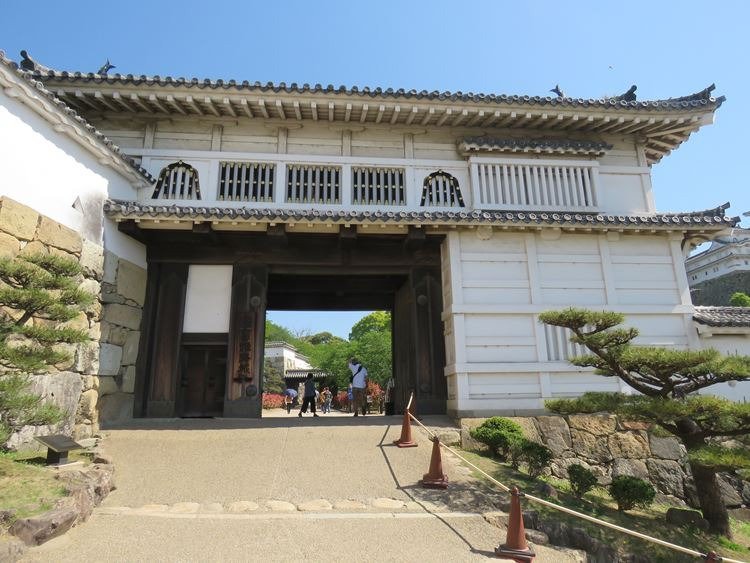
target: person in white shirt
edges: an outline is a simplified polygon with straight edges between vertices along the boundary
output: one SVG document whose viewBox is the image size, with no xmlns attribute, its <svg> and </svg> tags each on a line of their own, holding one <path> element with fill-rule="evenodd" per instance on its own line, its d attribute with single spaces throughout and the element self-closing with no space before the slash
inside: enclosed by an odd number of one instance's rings
<svg viewBox="0 0 750 563">
<path fill-rule="evenodd" d="M 368 374 L 367 369 L 354 357 L 350 358 L 348 366 L 352 373 L 351 380 L 350 378 L 353 391 L 354 415 L 355 417 L 359 415 L 359 409 L 365 417 L 367 408 L 366 399 L 367 376 Z"/>
</svg>

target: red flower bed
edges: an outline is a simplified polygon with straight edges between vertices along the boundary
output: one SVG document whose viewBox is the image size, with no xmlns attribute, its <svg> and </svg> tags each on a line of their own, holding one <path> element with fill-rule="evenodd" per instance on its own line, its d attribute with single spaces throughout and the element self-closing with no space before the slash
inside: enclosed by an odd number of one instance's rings
<svg viewBox="0 0 750 563">
<path fill-rule="evenodd" d="M 285 399 L 284 395 L 280 394 L 272 393 L 263 393 L 262 398 L 262 408 L 264 409 L 281 408 L 285 407 Z"/>
</svg>

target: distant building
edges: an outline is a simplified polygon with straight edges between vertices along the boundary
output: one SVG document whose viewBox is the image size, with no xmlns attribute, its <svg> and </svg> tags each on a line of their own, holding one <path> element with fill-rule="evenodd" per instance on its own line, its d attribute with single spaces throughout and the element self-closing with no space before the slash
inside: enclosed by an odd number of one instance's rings
<svg viewBox="0 0 750 563">
<path fill-rule="evenodd" d="M 693 320 L 703 348 L 713 348 L 725 355 L 750 355 L 750 307 L 722 307 L 696 306 Z M 742 382 L 732 382 L 714 385 L 701 391 L 704 394 L 712 394 L 740 402 L 750 402 L 750 381 Z"/>
<path fill-rule="evenodd" d="M 283 341 L 265 342 L 264 363 L 279 372 L 285 383 L 288 388 L 297 389 L 298 385 L 306 378 L 308 373 L 313 373 L 315 381 L 322 381 L 327 375 L 323 370 L 316 368 L 312 368 L 308 357 L 302 354 L 293 346 Z"/>
<path fill-rule="evenodd" d="M 729 236 L 715 238 L 708 249 L 688 258 L 685 263 L 693 302 L 696 305 L 704 305 L 723 306 L 728 305 L 732 294 L 736 292 L 750 293 L 750 229 L 734 228 Z"/>
</svg>

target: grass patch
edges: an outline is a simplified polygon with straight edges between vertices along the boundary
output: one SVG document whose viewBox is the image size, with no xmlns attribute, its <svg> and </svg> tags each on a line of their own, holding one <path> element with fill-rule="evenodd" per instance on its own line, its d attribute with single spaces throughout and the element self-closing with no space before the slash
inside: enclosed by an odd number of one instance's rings
<svg viewBox="0 0 750 563">
<path fill-rule="evenodd" d="M 509 486 L 515 485 L 524 492 L 543 498 L 539 491 L 545 482 L 559 490 L 559 500 L 547 499 L 568 508 L 647 535 L 704 553 L 713 550 L 726 557 L 742 560 L 750 560 L 750 523 L 732 519 L 733 540 L 713 536 L 694 529 L 678 528 L 666 523 L 665 516 L 669 506 L 654 504 L 646 509 L 636 509 L 625 512 L 618 511 L 616 503 L 602 487 L 595 487 L 580 500 L 574 496 L 567 481 L 546 477 L 533 479 L 490 457 L 474 452 L 463 451 L 463 455 L 471 462 L 499 481 Z M 598 539 L 622 552 L 647 555 L 655 562 L 668 563 L 697 560 L 692 557 L 625 534 L 596 525 L 527 500 L 523 505 L 524 510 L 534 510 L 539 513 L 541 521 L 560 521 L 585 530 L 590 536 Z M 473 469 L 471 474 L 480 479 L 485 478 Z"/>
<path fill-rule="evenodd" d="M 38 451 L 0 453 L 0 510 L 13 510 L 14 516 L 3 526 L 8 526 L 16 519 L 37 515 L 51 509 L 57 500 L 67 495 L 67 491 L 55 477 L 55 473 L 44 468 L 46 461 L 46 453 Z"/>
</svg>

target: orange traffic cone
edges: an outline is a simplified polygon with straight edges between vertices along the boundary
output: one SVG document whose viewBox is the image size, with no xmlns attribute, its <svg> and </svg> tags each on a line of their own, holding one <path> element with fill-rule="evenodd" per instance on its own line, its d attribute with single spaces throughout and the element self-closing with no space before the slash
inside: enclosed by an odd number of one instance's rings
<svg viewBox="0 0 750 563">
<path fill-rule="evenodd" d="M 508 526 L 507 530 L 506 543 L 501 545 L 495 549 L 496 556 L 500 558 L 513 560 L 519 563 L 527 563 L 534 560 L 535 554 L 528 546 L 526 540 L 520 502 L 521 494 L 515 486 L 511 491 L 511 502 Z"/>
<path fill-rule="evenodd" d="M 427 474 L 425 474 L 420 482 L 421 486 L 425 488 L 433 488 L 446 489 L 448 486 L 448 481 L 447 476 L 443 473 L 439 439 L 436 435 L 433 439 L 433 446 L 429 470 Z"/>
<path fill-rule="evenodd" d="M 707 553 L 704 557 L 705 561 L 710 562 L 719 562 L 722 560 L 720 556 L 714 551 L 712 551 Z"/>
<path fill-rule="evenodd" d="M 393 443 L 401 448 L 408 447 L 416 447 L 417 443 L 412 439 L 409 410 L 408 409 L 404 411 L 404 416 L 402 425 L 402 429 L 400 438 Z"/>
</svg>

